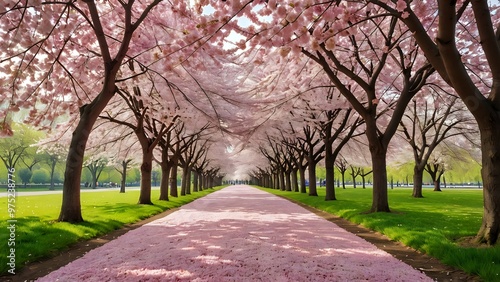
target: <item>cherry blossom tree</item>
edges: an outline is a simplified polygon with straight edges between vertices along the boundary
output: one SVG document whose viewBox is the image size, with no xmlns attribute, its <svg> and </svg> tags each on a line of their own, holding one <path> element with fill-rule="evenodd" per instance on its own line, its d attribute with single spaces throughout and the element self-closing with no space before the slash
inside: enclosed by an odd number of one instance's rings
<svg viewBox="0 0 500 282">
<path fill-rule="evenodd" d="M 30 109 L 29 115 L 25 121 L 43 128 L 51 128 L 59 121 L 58 116 L 69 116 L 74 122 L 72 140 L 69 147 L 64 180 L 63 200 L 59 221 L 82 222 L 79 188 L 84 155 L 88 139 L 97 118 L 117 92 L 117 84 L 128 79 L 125 65 L 132 61 L 140 62 L 141 66 L 153 73 L 170 72 L 175 68 L 181 70 L 191 64 L 193 68 L 203 68 L 203 60 L 195 61 L 197 50 L 224 52 L 218 46 L 207 43 L 226 22 L 206 22 L 199 11 L 185 1 L 163 2 L 159 0 L 149 1 L 72 1 L 60 2 L 23 0 L 6 2 L 0 9 L 0 34 L 3 38 L 0 50 L 0 66 L 1 108 L 0 115 L 2 134 L 11 134 L 10 123 L 15 112 L 21 109 Z M 200 88 L 198 83 L 185 84 L 181 87 Z"/>
<path fill-rule="evenodd" d="M 50 170 L 49 169 L 50 177 L 50 186 L 49 190 L 55 190 L 54 185 L 56 168 L 57 164 L 61 162 L 61 161 L 67 154 L 66 149 L 63 145 L 56 143 L 52 143 L 48 144 L 41 144 L 38 149 L 37 153 L 43 155 L 43 162 L 49 166 Z"/>
<path fill-rule="evenodd" d="M 103 158 L 97 157 L 98 158 L 90 157 L 89 159 L 84 162 L 85 168 L 89 169 L 88 170 L 91 174 L 92 180 L 90 184 L 91 189 L 95 189 L 98 187 L 99 181 L 98 183 L 101 174 L 104 169 L 107 165 L 108 164 L 108 160 Z"/>
<path fill-rule="evenodd" d="M 16 168 L 19 161 L 23 161 L 24 158 L 26 158 L 27 151 L 31 146 L 36 144 L 37 140 L 41 139 L 41 134 L 37 132 L 25 125 L 19 124 L 15 124 L 12 128 L 13 136 L 0 138 L 0 147 L 2 148 L 2 152 L 0 152 L 0 158 L 7 169 L 8 168 Z M 29 170 L 31 171 L 31 167 Z"/>
<path fill-rule="evenodd" d="M 340 172 L 341 174 L 342 184 L 342 188 L 345 189 L 346 189 L 345 184 L 345 174 L 348 169 L 348 164 L 346 160 L 343 156 L 341 156 L 335 160 L 335 165 Z"/>
<path fill-rule="evenodd" d="M 178 117 L 177 115 L 162 117 L 165 113 L 161 111 L 153 111 L 150 107 L 160 107 L 159 97 L 152 93 L 145 93 L 137 86 L 133 86 L 133 92 L 130 92 L 125 89 L 121 89 L 117 92 L 123 99 L 114 103 L 115 107 L 106 111 L 100 117 L 111 122 L 125 126 L 131 129 L 135 134 L 138 140 L 142 150 L 141 173 L 141 191 L 139 199 L 139 204 L 152 204 L 151 199 L 151 183 L 153 159 L 154 151 L 165 133 L 172 129 L 176 124 Z M 145 95 L 158 98 L 155 102 L 150 101 L 149 104 L 145 104 L 142 98 Z M 119 107 L 121 100 L 125 103 L 126 107 Z M 160 118 L 155 114 L 160 112 Z"/>
<path fill-rule="evenodd" d="M 413 36 L 431 64 L 445 81 L 454 88 L 456 92 L 474 117 L 478 125 L 481 136 L 482 164 L 482 173 L 484 188 L 484 208 L 483 221 L 477 236 L 478 242 L 494 245 L 500 236 L 500 212 L 497 199 L 500 195 L 499 176 L 500 163 L 496 157 L 500 148 L 499 143 L 494 141 L 500 137 L 498 127 L 500 117 L 497 110 L 500 96 L 498 84 L 500 51 L 496 34 L 499 22 L 498 3 L 489 3 L 489 1 L 439 1 L 414 1 L 410 4 L 405 1 L 398 1 L 396 6 L 386 1 L 368 1 L 382 7 L 386 11 L 398 17 L 411 31 Z"/>
<path fill-rule="evenodd" d="M 398 16 L 382 13 L 380 8 L 362 3 L 354 2 L 344 5 L 338 5 L 340 1 L 330 1 L 318 3 L 296 3 L 269 1 L 259 9 L 244 9 L 241 14 L 259 23 L 241 32 L 242 36 L 250 34 L 247 38 L 249 44 L 268 50 L 279 49 L 284 63 L 300 57 L 301 53 L 319 66 L 330 81 L 363 119 L 366 125 L 366 134 L 372 158 L 374 187 L 373 192 L 372 211 L 390 211 L 387 196 L 386 154 L 389 143 L 397 129 L 401 117 L 408 102 L 419 91 L 433 71 L 432 67 L 427 63 L 409 35 L 408 28 L 398 21 Z M 301 89 L 310 86 L 287 81 L 289 85 Z M 215 7 L 223 9 L 222 4 Z"/>
</svg>

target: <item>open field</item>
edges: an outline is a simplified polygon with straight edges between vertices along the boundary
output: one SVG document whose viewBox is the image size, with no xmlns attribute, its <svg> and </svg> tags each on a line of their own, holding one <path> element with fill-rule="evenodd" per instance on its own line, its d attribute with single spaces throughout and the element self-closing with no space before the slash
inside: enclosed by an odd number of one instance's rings
<svg viewBox="0 0 500 282">
<path fill-rule="evenodd" d="M 59 215 L 61 202 L 61 195 L 48 194 L 50 195 L 20 196 L 16 197 L 15 208 L 16 214 L 15 221 L 15 258 L 17 270 L 28 262 L 51 256 L 57 253 L 78 241 L 92 238 L 122 227 L 127 224 L 132 223 L 169 209 L 183 205 L 216 190 L 211 189 L 176 198 L 170 197 L 170 201 L 158 201 L 159 189 L 153 188 L 152 195 L 153 205 L 137 205 L 140 190 L 130 190 L 125 193 L 120 193 L 116 191 L 105 191 L 93 193 L 81 193 L 82 214 L 85 222 L 78 224 L 72 224 L 55 221 Z M 5 274 L 8 269 L 7 252 L 12 246 L 8 246 L 8 239 L 12 233 L 8 228 L 8 197 L 0 197 L 0 243 L 5 253 L 0 256 L 0 275 Z"/>
<path fill-rule="evenodd" d="M 308 205 L 342 217 L 384 234 L 393 240 L 400 241 L 406 245 L 435 257 L 445 263 L 462 269 L 469 273 L 478 275 L 486 281 L 498 281 L 500 277 L 500 246 L 492 247 L 472 247 L 459 243 L 465 238 L 473 236 L 477 233 L 482 219 L 482 190 L 474 189 L 448 189 L 443 192 L 434 192 L 430 190 L 424 189 L 424 198 L 417 199 L 411 197 L 411 189 L 399 188 L 388 191 L 391 213 L 366 213 L 371 207 L 372 189 L 336 189 L 337 201 L 324 201 L 325 190 L 322 188 L 318 190 L 319 197 L 312 197 L 305 194 L 268 189 L 264 190 Z"/>
</svg>

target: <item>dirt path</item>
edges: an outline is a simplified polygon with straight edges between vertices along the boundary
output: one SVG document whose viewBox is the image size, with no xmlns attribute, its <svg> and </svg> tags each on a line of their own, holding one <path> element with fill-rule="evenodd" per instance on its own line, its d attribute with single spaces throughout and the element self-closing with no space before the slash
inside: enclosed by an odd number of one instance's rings
<svg viewBox="0 0 500 282">
<path fill-rule="evenodd" d="M 317 215 L 293 203 L 249 186 L 231 186 L 188 204 L 167 216 L 133 230 L 40 279 L 38 281 L 431 281 L 433 280 L 373 245 Z"/>
</svg>

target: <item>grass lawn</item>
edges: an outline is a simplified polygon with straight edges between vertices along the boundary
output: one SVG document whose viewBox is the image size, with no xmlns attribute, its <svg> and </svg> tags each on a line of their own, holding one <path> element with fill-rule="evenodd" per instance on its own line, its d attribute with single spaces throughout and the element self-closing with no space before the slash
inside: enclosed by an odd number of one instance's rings
<svg viewBox="0 0 500 282">
<path fill-rule="evenodd" d="M 475 248 L 471 247 L 461 247 L 457 243 L 461 238 L 473 236 L 478 232 L 481 223 L 483 210 L 482 201 L 482 190 L 446 189 L 442 192 L 435 192 L 431 190 L 424 189 L 424 198 L 411 198 L 411 189 L 399 188 L 388 191 L 391 213 L 365 213 L 371 208 L 372 190 L 356 188 L 336 189 L 337 201 L 324 201 L 325 189 L 321 187 L 318 191 L 319 197 L 314 197 L 294 192 L 288 192 L 270 189 L 263 190 L 295 200 L 316 208 L 339 216 L 384 234 L 393 240 L 400 241 L 406 245 L 435 257 L 444 263 L 458 267 L 469 273 L 477 274 L 485 281 L 500 281 L 500 246 Z"/>
<path fill-rule="evenodd" d="M 159 201 L 159 190 L 153 188 L 152 195 L 153 205 L 138 205 L 139 190 L 130 190 L 125 193 L 119 193 L 119 191 L 106 191 L 89 193 L 81 192 L 82 214 L 85 222 L 78 224 L 72 224 L 54 221 L 58 218 L 61 205 L 61 194 L 26 196 L 18 196 L 15 203 L 16 209 L 15 249 L 16 265 L 17 271 L 26 263 L 54 255 L 78 241 L 92 238 L 120 228 L 126 224 L 136 222 L 169 209 L 183 205 L 218 189 L 205 190 L 201 192 L 194 192 L 190 195 L 177 197 L 179 198 L 170 197 L 170 201 Z M 6 274 L 9 268 L 7 265 L 9 252 L 8 240 L 10 233 L 8 228 L 7 197 L 0 197 L 0 238 L 2 254 L 0 254 L 0 275 Z"/>
</svg>

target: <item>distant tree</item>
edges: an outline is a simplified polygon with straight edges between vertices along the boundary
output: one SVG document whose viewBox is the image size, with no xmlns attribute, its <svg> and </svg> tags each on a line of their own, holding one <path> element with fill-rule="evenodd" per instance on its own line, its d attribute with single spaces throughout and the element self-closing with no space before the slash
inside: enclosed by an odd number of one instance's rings
<svg viewBox="0 0 500 282">
<path fill-rule="evenodd" d="M 96 189 L 99 178 L 107 163 L 107 160 L 106 160 L 102 158 L 99 158 L 95 159 L 88 159 L 85 166 L 91 174 L 92 180 L 90 187 L 93 189 Z"/>
<path fill-rule="evenodd" d="M 41 162 L 49 166 L 50 186 L 49 190 L 54 190 L 54 184 L 56 180 L 57 176 L 56 171 L 57 164 L 61 162 L 61 161 L 67 153 L 67 149 L 59 143 L 55 142 L 49 142 L 51 143 L 42 144 L 38 149 L 37 153 L 41 158 Z"/>
<path fill-rule="evenodd" d="M 335 162 L 335 166 L 337 167 L 341 174 L 342 184 L 342 188 L 345 189 L 346 189 L 345 184 L 345 174 L 348 168 L 347 162 L 344 157 L 340 156 Z"/>
<path fill-rule="evenodd" d="M 130 165 L 133 160 L 131 159 L 125 159 L 120 162 L 120 168 L 115 168 L 120 174 L 121 176 L 120 193 L 125 193 L 126 181 L 127 175 L 127 171 L 130 166 Z"/>
<path fill-rule="evenodd" d="M 435 95 L 417 101 L 415 98 L 408 108 L 404 117 L 400 122 L 400 126 L 403 136 L 412 148 L 415 161 L 413 179 L 413 189 L 412 196 L 418 198 L 422 198 L 423 173 L 428 160 L 434 150 L 440 143 L 449 138 L 459 135 L 477 135 L 477 130 L 472 126 L 466 126 L 462 124 L 471 123 L 472 118 L 467 116 L 462 103 L 460 104 L 457 97 L 451 97 L 450 101 L 444 100 L 450 96 L 444 94 L 445 98 Z"/>
<path fill-rule="evenodd" d="M 358 176 L 361 174 L 361 169 L 360 167 L 356 167 L 352 165 L 350 167 L 350 174 L 352 178 L 353 184 L 353 188 L 355 188 L 357 187 L 356 178 Z"/>
<path fill-rule="evenodd" d="M 2 151 L 0 151 L 0 158 L 4 164 L 6 168 L 16 168 L 19 161 L 23 159 L 26 155 L 26 150 L 40 139 L 43 134 L 32 129 L 25 125 L 19 124 L 14 124 L 12 128 L 13 132 L 13 135 L 9 137 L 0 138 L 0 148 L 2 148 Z M 32 165 L 30 169 L 31 171 Z"/>
<path fill-rule="evenodd" d="M 48 172 L 44 169 L 37 169 L 39 170 L 35 170 L 32 175 L 31 180 L 33 183 L 40 184 L 46 183 L 50 180 L 50 176 Z"/>
<path fill-rule="evenodd" d="M 365 186 L 366 182 L 365 180 L 366 176 L 367 176 L 372 173 L 372 170 L 370 170 L 366 172 L 365 173 L 365 168 L 361 168 L 360 173 L 360 175 L 362 179 L 362 186 L 364 190 L 367 187 Z"/>
<path fill-rule="evenodd" d="M 29 170 L 33 172 L 34 167 L 38 164 L 43 161 L 43 156 L 40 154 L 36 154 L 37 148 L 33 147 L 30 147 L 25 150 L 24 156 L 20 159 L 23 163 Z"/>
<path fill-rule="evenodd" d="M 27 185 L 27 183 L 29 183 L 31 178 L 33 174 L 31 170 L 27 168 L 22 168 L 18 170 L 18 175 L 24 185 L 25 189 Z"/>
</svg>

